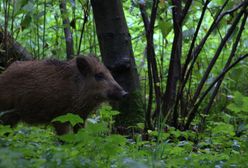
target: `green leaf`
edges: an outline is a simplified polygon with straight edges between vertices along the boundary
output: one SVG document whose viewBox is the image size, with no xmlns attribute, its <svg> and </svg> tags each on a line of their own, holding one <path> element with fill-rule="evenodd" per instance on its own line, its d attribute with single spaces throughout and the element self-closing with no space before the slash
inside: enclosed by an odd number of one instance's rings
<svg viewBox="0 0 248 168">
<path fill-rule="evenodd" d="M 235 134 L 233 125 L 225 123 L 218 123 L 216 127 L 214 127 L 212 131 L 214 135 L 215 134 L 228 135 L 234 136 Z"/>
<path fill-rule="evenodd" d="M 24 4 L 22 8 L 25 12 L 26 13 L 31 13 L 35 10 L 34 5 L 35 5 L 32 1 L 28 1 L 28 3 Z"/>
<path fill-rule="evenodd" d="M 145 125 L 144 123 L 137 123 L 137 127 L 142 130 L 144 129 Z"/>
<path fill-rule="evenodd" d="M 181 135 L 181 132 L 177 130 L 174 131 L 173 129 L 173 131 L 169 132 L 177 138 Z"/>
<path fill-rule="evenodd" d="M 14 16 L 16 16 L 21 13 L 21 11 L 22 7 L 28 3 L 28 0 L 16 0 L 14 4 Z"/>
<path fill-rule="evenodd" d="M 7 133 L 8 133 L 12 132 L 12 128 L 11 130 L 10 126 L 8 126 L 0 125 L 0 136 L 2 136 L 6 134 Z"/>
<path fill-rule="evenodd" d="M 162 33 L 163 37 L 164 38 L 168 37 L 167 36 L 171 31 L 173 27 L 171 20 L 163 21 L 165 20 L 159 20 L 158 25 Z"/>
<path fill-rule="evenodd" d="M 236 113 L 240 112 L 241 110 L 241 108 L 235 104 L 233 102 L 231 105 L 230 103 L 227 107 L 228 109 Z"/>
<path fill-rule="evenodd" d="M 108 136 L 107 141 L 111 142 L 112 144 L 121 145 L 121 146 L 125 145 L 127 140 L 124 136 L 118 135 L 110 135 L 112 136 Z"/>
<path fill-rule="evenodd" d="M 109 130 L 106 123 L 97 123 L 95 124 L 91 123 L 87 123 L 87 126 L 86 131 L 91 135 L 101 135 L 106 133 L 110 131 Z"/>
<path fill-rule="evenodd" d="M 71 113 L 67 113 L 66 115 L 59 116 L 52 120 L 52 122 L 58 121 L 59 122 L 63 123 L 68 122 L 73 126 L 75 126 L 77 124 L 84 123 L 83 119 L 79 116 Z"/>
<path fill-rule="evenodd" d="M 244 112 L 248 112 L 248 97 L 245 96 L 240 93 L 241 92 L 236 91 L 234 94 L 234 100 L 233 100 L 234 102 L 228 105 L 227 108 L 235 113 L 238 113 L 243 111 Z"/>
<path fill-rule="evenodd" d="M 178 156 L 182 154 L 185 150 L 184 148 L 176 146 L 177 147 L 172 148 L 171 150 L 171 154 L 174 155 L 178 155 Z"/>
<path fill-rule="evenodd" d="M 76 141 L 75 134 L 74 134 L 70 133 L 72 134 L 67 134 L 60 136 L 59 135 L 59 139 L 68 143 L 74 143 Z"/>
<path fill-rule="evenodd" d="M 22 19 L 21 26 L 22 30 L 27 29 L 25 28 L 29 27 L 30 24 L 32 20 L 32 18 L 28 13 L 23 20 Z"/>
</svg>

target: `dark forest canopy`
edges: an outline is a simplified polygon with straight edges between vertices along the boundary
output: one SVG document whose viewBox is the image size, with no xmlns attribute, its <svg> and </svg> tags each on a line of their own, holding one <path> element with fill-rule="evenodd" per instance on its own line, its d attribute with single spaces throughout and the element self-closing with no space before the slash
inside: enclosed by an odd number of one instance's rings
<svg viewBox="0 0 248 168">
<path fill-rule="evenodd" d="M 248 133 L 248 77 L 247 73 L 248 41 L 247 21 L 248 9 L 248 0 L 189 0 L 185 1 L 173 0 L 64 0 L 57 1 L 50 0 L 0 0 L 0 70 L 4 71 L 11 63 L 17 60 L 37 60 L 50 59 L 69 60 L 79 55 L 96 54 L 110 71 L 114 78 L 129 94 L 126 99 L 104 105 L 88 119 L 88 124 L 76 134 L 60 136 L 53 135 L 50 128 L 31 127 L 21 124 L 14 128 L 0 125 L 0 151 L 0 167 L 11 163 L 7 162 L 15 157 L 19 163 L 22 159 L 24 166 L 29 158 L 33 161 L 34 167 L 45 166 L 44 160 L 48 161 L 47 166 L 59 166 L 68 164 L 72 167 L 83 166 L 79 160 L 81 156 L 85 165 L 94 167 L 98 166 L 137 167 L 196 167 L 204 165 L 224 167 L 247 167 L 248 149 L 247 143 Z M 47 145 L 51 154 L 51 160 L 32 151 L 32 147 L 28 148 L 26 153 L 21 151 L 29 141 L 39 143 L 39 153 L 44 154 Z M 68 111 L 68 115 L 60 117 L 57 121 L 70 121 L 72 125 L 82 120 Z M 80 150 L 73 149 L 70 154 L 66 155 L 67 147 L 75 144 Z M 8 144 L 7 141 L 21 139 L 19 148 L 16 144 Z M 43 141 L 38 137 L 41 133 L 47 137 L 47 141 Z M 66 143 L 59 144 L 55 147 L 53 143 L 59 139 Z M 0 121 L 5 112 L 12 111 L 0 111 Z M 55 159 L 61 159 L 61 163 L 55 163 Z M 56 147 L 62 151 L 60 157 Z M 128 140 L 120 134 L 127 134 Z M 3 162 L 4 158 L 8 160 Z"/>
</svg>

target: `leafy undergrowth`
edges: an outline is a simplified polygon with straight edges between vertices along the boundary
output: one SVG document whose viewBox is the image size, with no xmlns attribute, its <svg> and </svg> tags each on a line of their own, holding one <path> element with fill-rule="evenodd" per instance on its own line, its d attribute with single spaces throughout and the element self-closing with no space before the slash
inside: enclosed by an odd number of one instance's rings
<svg viewBox="0 0 248 168">
<path fill-rule="evenodd" d="M 110 127 L 113 123 L 112 116 L 118 114 L 107 107 L 102 110 L 100 117 L 93 118 L 88 121 L 86 128 L 82 129 L 76 134 L 71 133 L 63 136 L 59 136 L 55 135 L 51 127 L 37 127 L 20 124 L 15 129 L 0 125 L 0 168 L 31 168 L 46 167 L 50 168 L 63 167 L 67 168 L 82 167 L 132 167 L 136 168 L 157 167 L 214 167 L 218 168 L 223 167 L 248 167 L 248 136 L 247 129 L 237 136 L 236 130 L 234 126 L 226 122 L 211 122 L 204 134 L 198 134 L 192 131 L 181 132 L 171 128 L 165 131 L 149 131 L 150 141 L 142 141 L 141 134 L 136 134 L 131 138 L 110 133 Z M 58 118 L 55 120 L 63 122 L 68 121 L 73 125 L 82 122 L 78 117 L 71 114 Z"/>
</svg>

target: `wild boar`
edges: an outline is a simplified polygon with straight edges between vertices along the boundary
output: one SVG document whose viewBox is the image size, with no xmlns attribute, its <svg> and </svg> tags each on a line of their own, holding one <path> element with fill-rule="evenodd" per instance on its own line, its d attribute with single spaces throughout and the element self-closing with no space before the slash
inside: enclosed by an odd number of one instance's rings
<svg viewBox="0 0 248 168">
<path fill-rule="evenodd" d="M 58 116 L 63 115 L 69 112 L 80 115 L 85 121 L 90 113 L 103 102 L 109 99 L 118 99 L 126 96 L 127 92 L 114 80 L 108 69 L 93 56 L 80 56 L 68 61 L 51 60 L 35 61 L 17 61 L 10 65 L 0 76 L 0 112 L 4 112 L 0 117 L 0 123 L 14 126 L 20 121 L 21 121 L 31 124 L 40 124 L 49 123 Z M 66 133 L 68 128 L 66 124 L 61 124 L 55 123 L 54 126 L 57 134 L 62 134 Z"/>
</svg>

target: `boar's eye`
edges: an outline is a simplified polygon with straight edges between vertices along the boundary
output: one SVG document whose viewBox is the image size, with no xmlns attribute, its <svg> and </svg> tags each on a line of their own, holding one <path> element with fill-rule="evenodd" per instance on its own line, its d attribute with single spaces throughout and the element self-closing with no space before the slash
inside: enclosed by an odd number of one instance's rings
<svg viewBox="0 0 248 168">
<path fill-rule="evenodd" d="M 98 73 L 96 74 L 95 75 L 95 79 L 98 81 L 104 80 L 105 78 L 103 73 Z"/>
</svg>

